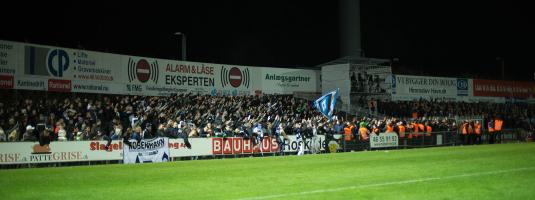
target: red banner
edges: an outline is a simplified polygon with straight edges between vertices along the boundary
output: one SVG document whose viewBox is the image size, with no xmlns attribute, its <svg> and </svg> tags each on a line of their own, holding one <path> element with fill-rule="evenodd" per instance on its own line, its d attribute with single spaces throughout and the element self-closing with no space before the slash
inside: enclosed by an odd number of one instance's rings
<svg viewBox="0 0 535 200">
<path fill-rule="evenodd" d="M 245 153 L 243 154 L 251 153 L 256 152 L 254 153 L 265 152 L 279 152 L 279 144 L 277 143 L 275 138 L 265 137 L 260 144 L 254 145 L 250 139 L 236 138 L 212 138 L 212 154 L 240 154 Z"/>
<path fill-rule="evenodd" d="M 63 80 L 53 79 L 49 79 L 48 82 L 48 89 L 49 91 L 58 92 L 71 92 L 71 88 L 72 88 L 71 84 L 71 80 Z"/>
<path fill-rule="evenodd" d="M 535 83 L 531 82 L 509 81 L 490 80 L 478 79 L 473 79 L 473 96 L 482 96 L 503 97 L 526 98 L 531 97 L 535 97 Z"/>
<path fill-rule="evenodd" d="M 5 75 L 0 75 L 0 89 L 12 89 L 14 84 L 14 81 L 13 76 Z"/>
</svg>

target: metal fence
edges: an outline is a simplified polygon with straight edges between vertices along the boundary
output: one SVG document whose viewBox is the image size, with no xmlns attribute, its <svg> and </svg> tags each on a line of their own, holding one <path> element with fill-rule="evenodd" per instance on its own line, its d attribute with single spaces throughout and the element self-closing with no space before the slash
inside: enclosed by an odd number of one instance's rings
<svg viewBox="0 0 535 200">
<path fill-rule="evenodd" d="M 474 134 L 464 136 L 454 131 L 447 131 L 433 132 L 429 135 L 425 133 L 410 137 L 406 133 L 405 137 L 399 137 L 399 142 L 397 147 L 378 148 L 381 149 L 397 149 L 420 148 L 429 147 L 448 146 L 469 145 L 492 144 L 519 142 L 532 142 L 533 132 L 517 129 L 507 129 L 502 131 L 493 133 L 483 132 L 479 137 Z M 341 137 L 337 140 L 342 146 L 340 150 L 344 152 L 353 151 L 373 150 L 370 147 L 370 143 L 368 140 L 364 141 L 356 140 L 346 141 Z"/>
</svg>

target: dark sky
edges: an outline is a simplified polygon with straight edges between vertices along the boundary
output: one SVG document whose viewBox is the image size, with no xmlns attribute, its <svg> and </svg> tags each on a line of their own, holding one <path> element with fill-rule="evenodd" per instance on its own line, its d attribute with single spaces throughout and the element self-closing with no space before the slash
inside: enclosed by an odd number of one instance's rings
<svg viewBox="0 0 535 200">
<path fill-rule="evenodd" d="M 75 48 L 80 46 L 85 49 L 158 58 L 177 59 L 179 54 L 178 39 L 173 33 L 179 31 L 187 34 L 188 60 L 195 61 L 260 66 L 287 67 L 312 67 L 339 57 L 339 43 L 338 2 L 334 0 L 306 1 L 271 0 L 239 1 L 196 0 L 192 1 L 144 1 L 140 3 L 128 2 L 116 3 L 87 1 L 52 4 L 48 3 L 26 3 L 4 8 L 0 39 L 29 42 Z M 399 58 L 399 62 L 394 64 L 394 71 L 401 73 L 424 74 L 451 76 L 476 76 L 486 78 L 501 78 L 501 61 L 496 61 L 496 56 L 505 58 L 505 79 L 533 80 L 533 58 L 534 16 L 527 3 L 504 1 L 475 2 L 467 4 L 463 1 L 397 1 L 361 1 L 362 44 L 366 57 L 385 58 Z"/>
</svg>

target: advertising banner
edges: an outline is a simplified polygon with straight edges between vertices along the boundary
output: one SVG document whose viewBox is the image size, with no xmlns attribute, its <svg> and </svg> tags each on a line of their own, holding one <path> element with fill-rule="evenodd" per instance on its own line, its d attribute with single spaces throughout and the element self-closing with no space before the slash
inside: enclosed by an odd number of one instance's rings
<svg viewBox="0 0 535 200">
<path fill-rule="evenodd" d="M 168 138 L 162 138 L 156 138 L 148 140 L 141 140 L 139 143 L 135 140 L 130 140 L 131 145 L 123 144 L 123 160 L 124 164 L 139 163 L 167 162 L 170 160 L 169 143 Z"/>
<path fill-rule="evenodd" d="M 212 155 L 212 138 L 189 138 L 189 141 L 191 145 L 191 149 L 188 149 L 185 144 L 183 140 L 184 139 L 169 139 L 169 145 L 170 153 L 172 157 L 182 157 L 197 156 L 201 156 Z"/>
<path fill-rule="evenodd" d="M 392 100 L 412 100 L 421 98 L 428 99 L 432 98 L 435 99 L 440 99 L 452 101 L 455 101 L 462 97 L 470 95 L 470 83 L 469 79 L 457 78 L 434 77 L 420 76 L 396 75 L 392 75 L 392 86 L 391 88 Z"/>
<path fill-rule="evenodd" d="M 394 132 L 389 132 L 387 133 L 380 133 L 379 135 L 373 134 L 370 135 L 370 147 L 373 148 L 395 147 L 397 147 L 399 142 L 399 140 L 398 135 Z"/>
<path fill-rule="evenodd" d="M 55 79 L 71 80 L 72 81 L 76 80 L 94 82 L 114 82 L 121 74 L 120 62 L 121 56 L 113 54 L 74 49 L 49 46 L 42 45 L 24 44 L 21 52 L 19 52 L 23 62 L 18 64 L 17 75 L 45 77 Z"/>
<path fill-rule="evenodd" d="M 20 43 L 5 41 L 0 40 L 0 75 L 8 75 L 12 76 L 16 74 L 18 68 L 21 64 L 20 55 L 22 44 Z"/>
<path fill-rule="evenodd" d="M 265 67 L 261 69 L 261 80 L 262 92 L 271 94 L 275 93 L 280 94 L 291 94 L 294 92 L 318 92 L 319 90 L 318 85 L 315 83 L 319 82 L 319 71 L 311 70 L 297 69 L 269 68 Z"/>
<path fill-rule="evenodd" d="M 319 70 L 279 68 L 239 66 L 222 64 L 191 62 L 141 57 L 97 52 L 77 49 L 4 41 L 0 41 L 0 89 L 14 89 L 37 90 L 60 92 L 73 92 L 162 96 L 186 93 L 234 96 L 240 95 L 267 94 L 291 94 L 295 92 L 319 92 Z"/>
<path fill-rule="evenodd" d="M 12 164 L 35 163 L 67 162 L 82 161 L 116 160 L 121 160 L 123 156 L 122 157 L 123 144 L 119 141 L 113 141 L 108 150 L 105 147 L 106 141 L 71 141 L 69 142 L 53 142 L 49 145 L 41 146 L 36 142 L 22 142 L 0 143 L 0 164 Z"/>
<path fill-rule="evenodd" d="M 132 139 L 133 145 L 126 149 L 121 140 L 114 140 L 108 149 L 105 148 L 106 141 L 77 141 L 53 142 L 49 145 L 41 146 L 36 142 L 22 142 L 0 143 L 0 164 L 46 163 L 57 162 L 92 161 L 115 160 L 122 160 L 126 163 L 160 162 L 168 160 L 171 157 L 183 157 L 212 155 L 235 154 L 270 153 L 280 152 L 281 147 L 284 152 L 288 153 L 297 152 L 299 145 L 294 135 L 290 135 L 284 143 L 277 143 L 277 138 L 265 137 L 261 144 L 255 145 L 249 140 L 237 137 L 229 138 L 190 138 L 191 149 L 186 148 L 182 139 L 178 139 L 158 138 L 150 140 L 143 140 L 139 143 Z M 310 139 L 306 139 L 304 145 L 306 151 L 313 149 L 317 149 L 324 150 L 325 137 L 319 134 L 316 138 Z"/>
<path fill-rule="evenodd" d="M 535 97 L 535 83 L 531 82 L 511 81 L 488 80 L 480 79 L 473 79 L 473 96 L 496 97 L 521 98 Z"/>
</svg>

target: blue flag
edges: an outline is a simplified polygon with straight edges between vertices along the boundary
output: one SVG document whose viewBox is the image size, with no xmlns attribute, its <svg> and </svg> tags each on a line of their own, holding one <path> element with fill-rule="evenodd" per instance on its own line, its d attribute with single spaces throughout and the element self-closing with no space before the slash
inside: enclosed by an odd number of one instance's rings
<svg viewBox="0 0 535 200">
<path fill-rule="evenodd" d="M 333 91 L 330 92 L 317 99 L 314 103 L 315 107 L 325 116 L 329 119 L 329 122 L 332 118 L 332 117 L 336 103 L 336 99 L 339 94 L 339 87 L 337 90 Z"/>
</svg>

